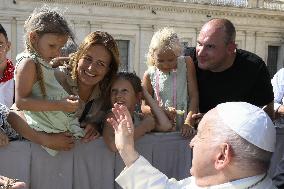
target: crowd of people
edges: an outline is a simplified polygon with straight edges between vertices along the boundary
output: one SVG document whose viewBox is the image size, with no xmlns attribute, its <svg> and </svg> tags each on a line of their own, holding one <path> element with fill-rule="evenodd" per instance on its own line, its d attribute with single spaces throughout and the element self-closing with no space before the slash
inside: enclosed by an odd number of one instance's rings
<svg viewBox="0 0 284 189">
<path fill-rule="evenodd" d="M 105 142 L 111 151 L 118 151 L 127 167 L 116 180 L 124 188 L 195 188 L 199 187 L 226 188 L 276 188 L 267 173 L 271 156 L 274 151 L 276 138 L 275 127 L 271 120 L 276 120 L 276 126 L 283 124 L 284 107 L 283 103 L 284 91 L 284 73 L 281 69 L 271 81 L 265 62 L 255 54 L 238 48 L 235 40 L 237 31 L 230 20 L 219 18 L 213 19 L 204 24 L 199 34 L 196 47 L 189 48 L 184 51 L 177 33 L 172 28 L 164 27 L 155 32 L 152 38 L 147 56 L 147 67 L 142 80 L 134 73 L 118 72 L 120 63 L 118 47 L 113 37 L 106 32 L 96 31 L 88 34 L 78 47 L 74 41 L 74 35 L 63 15 L 52 7 L 45 6 L 35 9 L 25 22 L 25 50 L 16 57 L 16 66 L 6 57 L 11 45 L 5 30 L 0 24 L 0 146 L 8 145 L 9 141 L 25 138 L 42 146 L 53 157 L 60 151 L 72 150 L 77 139 L 87 143 L 102 135 Z M 168 178 L 150 165 L 147 160 L 135 151 L 134 142 L 150 131 L 161 132 L 179 131 L 184 138 L 194 137 L 190 143 L 193 153 L 191 177 L 178 181 Z M 0 187 L 17 188 L 24 186 L 19 180 L 2 177 Z M 284 185 L 284 179 L 275 174 L 275 182 L 279 188 Z M 279 169 L 279 175 L 283 174 L 281 170 L 282 165 Z M 206 157 L 202 157 L 206 150 Z"/>
</svg>

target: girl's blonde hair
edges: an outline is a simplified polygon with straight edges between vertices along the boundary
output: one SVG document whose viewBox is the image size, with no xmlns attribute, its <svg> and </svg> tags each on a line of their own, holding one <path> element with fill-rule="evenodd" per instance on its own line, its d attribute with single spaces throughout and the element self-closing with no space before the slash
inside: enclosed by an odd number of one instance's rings
<svg viewBox="0 0 284 189">
<path fill-rule="evenodd" d="M 74 37 L 73 33 L 69 27 L 67 22 L 63 16 L 60 12 L 58 8 L 52 8 L 46 5 L 45 5 L 40 8 L 35 8 L 33 12 L 28 18 L 25 22 L 24 26 L 25 32 L 25 39 L 26 49 L 28 52 L 33 54 L 39 57 L 41 57 L 41 56 L 36 50 L 31 42 L 30 37 L 30 33 L 32 32 L 36 32 L 40 37 L 44 35 L 44 34 L 51 33 L 58 35 L 65 35 L 72 39 L 73 41 Z M 44 82 L 44 79 L 42 71 L 40 64 L 36 62 L 36 70 L 38 79 L 43 97 L 46 97 L 46 90 Z"/>
<path fill-rule="evenodd" d="M 176 56 L 180 56 L 182 52 L 182 46 L 180 42 L 179 38 L 177 34 L 174 30 L 173 28 L 165 27 L 161 29 L 160 29 L 154 33 L 153 37 L 152 37 L 151 41 L 147 55 L 147 64 L 150 66 L 155 66 L 154 52 L 161 49 L 163 50 L 167 50 L 171 49 L 174 53 Z"/>
<path fill-rule="evenodd" d="M 118 47 L 116 42 L 112 36 L 106 32 L 101 31 L 91 32 L 88 36 L 86 36 L 84 40 L 79 47 L 77 52 L 73 53 L 71 56 L 69 63 L 69 68 L 71 72 L 72 79 L 76 80 L 78 72 L 77 74 L 78 63 L 81 58 L 85 55 L 87 51 L 91 46 L 100 45 L 104 46 L 110 53 L 111 55 L 111 62 L 109 66 L 109 70 L 107 74 L 104 76 L 103 80 L 99 82 L 100 91 L 107 91 L 110 87 L 110 85 L 112 81 L 118 70 L 120 64 L 119 51 Z"/>
</svg>

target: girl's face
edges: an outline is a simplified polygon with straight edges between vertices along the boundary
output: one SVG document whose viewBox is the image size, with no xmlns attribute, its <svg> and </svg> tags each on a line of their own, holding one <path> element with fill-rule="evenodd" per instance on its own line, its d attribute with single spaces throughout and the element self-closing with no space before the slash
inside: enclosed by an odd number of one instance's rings
<svg viewBox="0 0 284 189">
<path fill-rule="evenodd" d="M 137 104 L 138 100 L 139 97 L 136 94 L 131 84 L 128 80 L 120 79 L 118 79 L 112 84 L 111 89 L 111 102 L 113 106 L 115 103 L 120 104 L 122 104 L 126 106 L 130 112 L 132 114 L 135 109 L 135 105 Z"/>
<path fill-rule="evenodd" d="M 172 70 L 177 68 L 177 57 L 171 49 L 164 50 L 162 49 L 160 50 L 156 50 L 153 55 L 154 56 L 155 64 L 158 69 L 163 72 L 168 72 Z"/>
<path fill-rule="evenodd" d="M 30 37 L 31 39 L 31 43 L 32 43 L 34 48 L 45 61 L 49 62 L 54 58 L 58 57 L 60 55 L 61 49 L 64 46 L 68 39 L 68 36 L 66 35 L 60 35 L 52 33 L 47 33 L 42 35 L 38 35 L 36 32 L 32 32 Z"/>
<path fill-rule="evenodd" d="M 105 76 L 108 73 L 112 58 L 110 53 L 104 46 L 100 45 L 96 45 L 94 46 L 90 46 L 83 56 L 79 59 L 77 70 L 78 75 L 77 76 L 80 84 L 91 86 L 93 86 L 99 83 Z"/>
</svg>

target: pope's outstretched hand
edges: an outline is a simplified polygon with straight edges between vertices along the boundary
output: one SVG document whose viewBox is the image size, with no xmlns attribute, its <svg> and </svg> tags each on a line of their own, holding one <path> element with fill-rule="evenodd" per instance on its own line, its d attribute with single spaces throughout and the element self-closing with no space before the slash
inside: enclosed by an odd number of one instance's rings
<svg viewBox="0 0 284 189">
<path fill-rule="evenodd" d="M 139 155 L 136 151 L 134 147 L 134 124 L 133 126 L 132 118 L 126 106 L 117 104 L 116 103 L 112 109 L 113 114 L 115 115 L 115 119 L 111 118 L 107 119 L 107 120 L 114 129 L 115 133 L 115 144 L 126 166 L 128 167 L 138 159 Z"/>
</svg>

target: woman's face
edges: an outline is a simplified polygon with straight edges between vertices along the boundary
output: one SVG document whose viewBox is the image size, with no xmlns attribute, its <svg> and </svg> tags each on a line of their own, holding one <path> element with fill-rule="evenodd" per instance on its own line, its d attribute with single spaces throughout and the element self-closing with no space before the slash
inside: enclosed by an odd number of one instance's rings
<svg viewBox="0 0 284 189">
<path fill-rule="evenodd" d="M 86 52 L 79 60 L 77 70 L 78 76 L 77 74 L 78 82 L 82 85 L 93 86 L 97 84 L 102 80 L 103 80 L 105 76 L 108 72 L 110 68 L 109 67 L 111 63 L 112 58 L 110 53 L 104 46 L 100 45 L 93 45 L 95 46 L 90 46 L 88 50 Z"/>
</svg>

